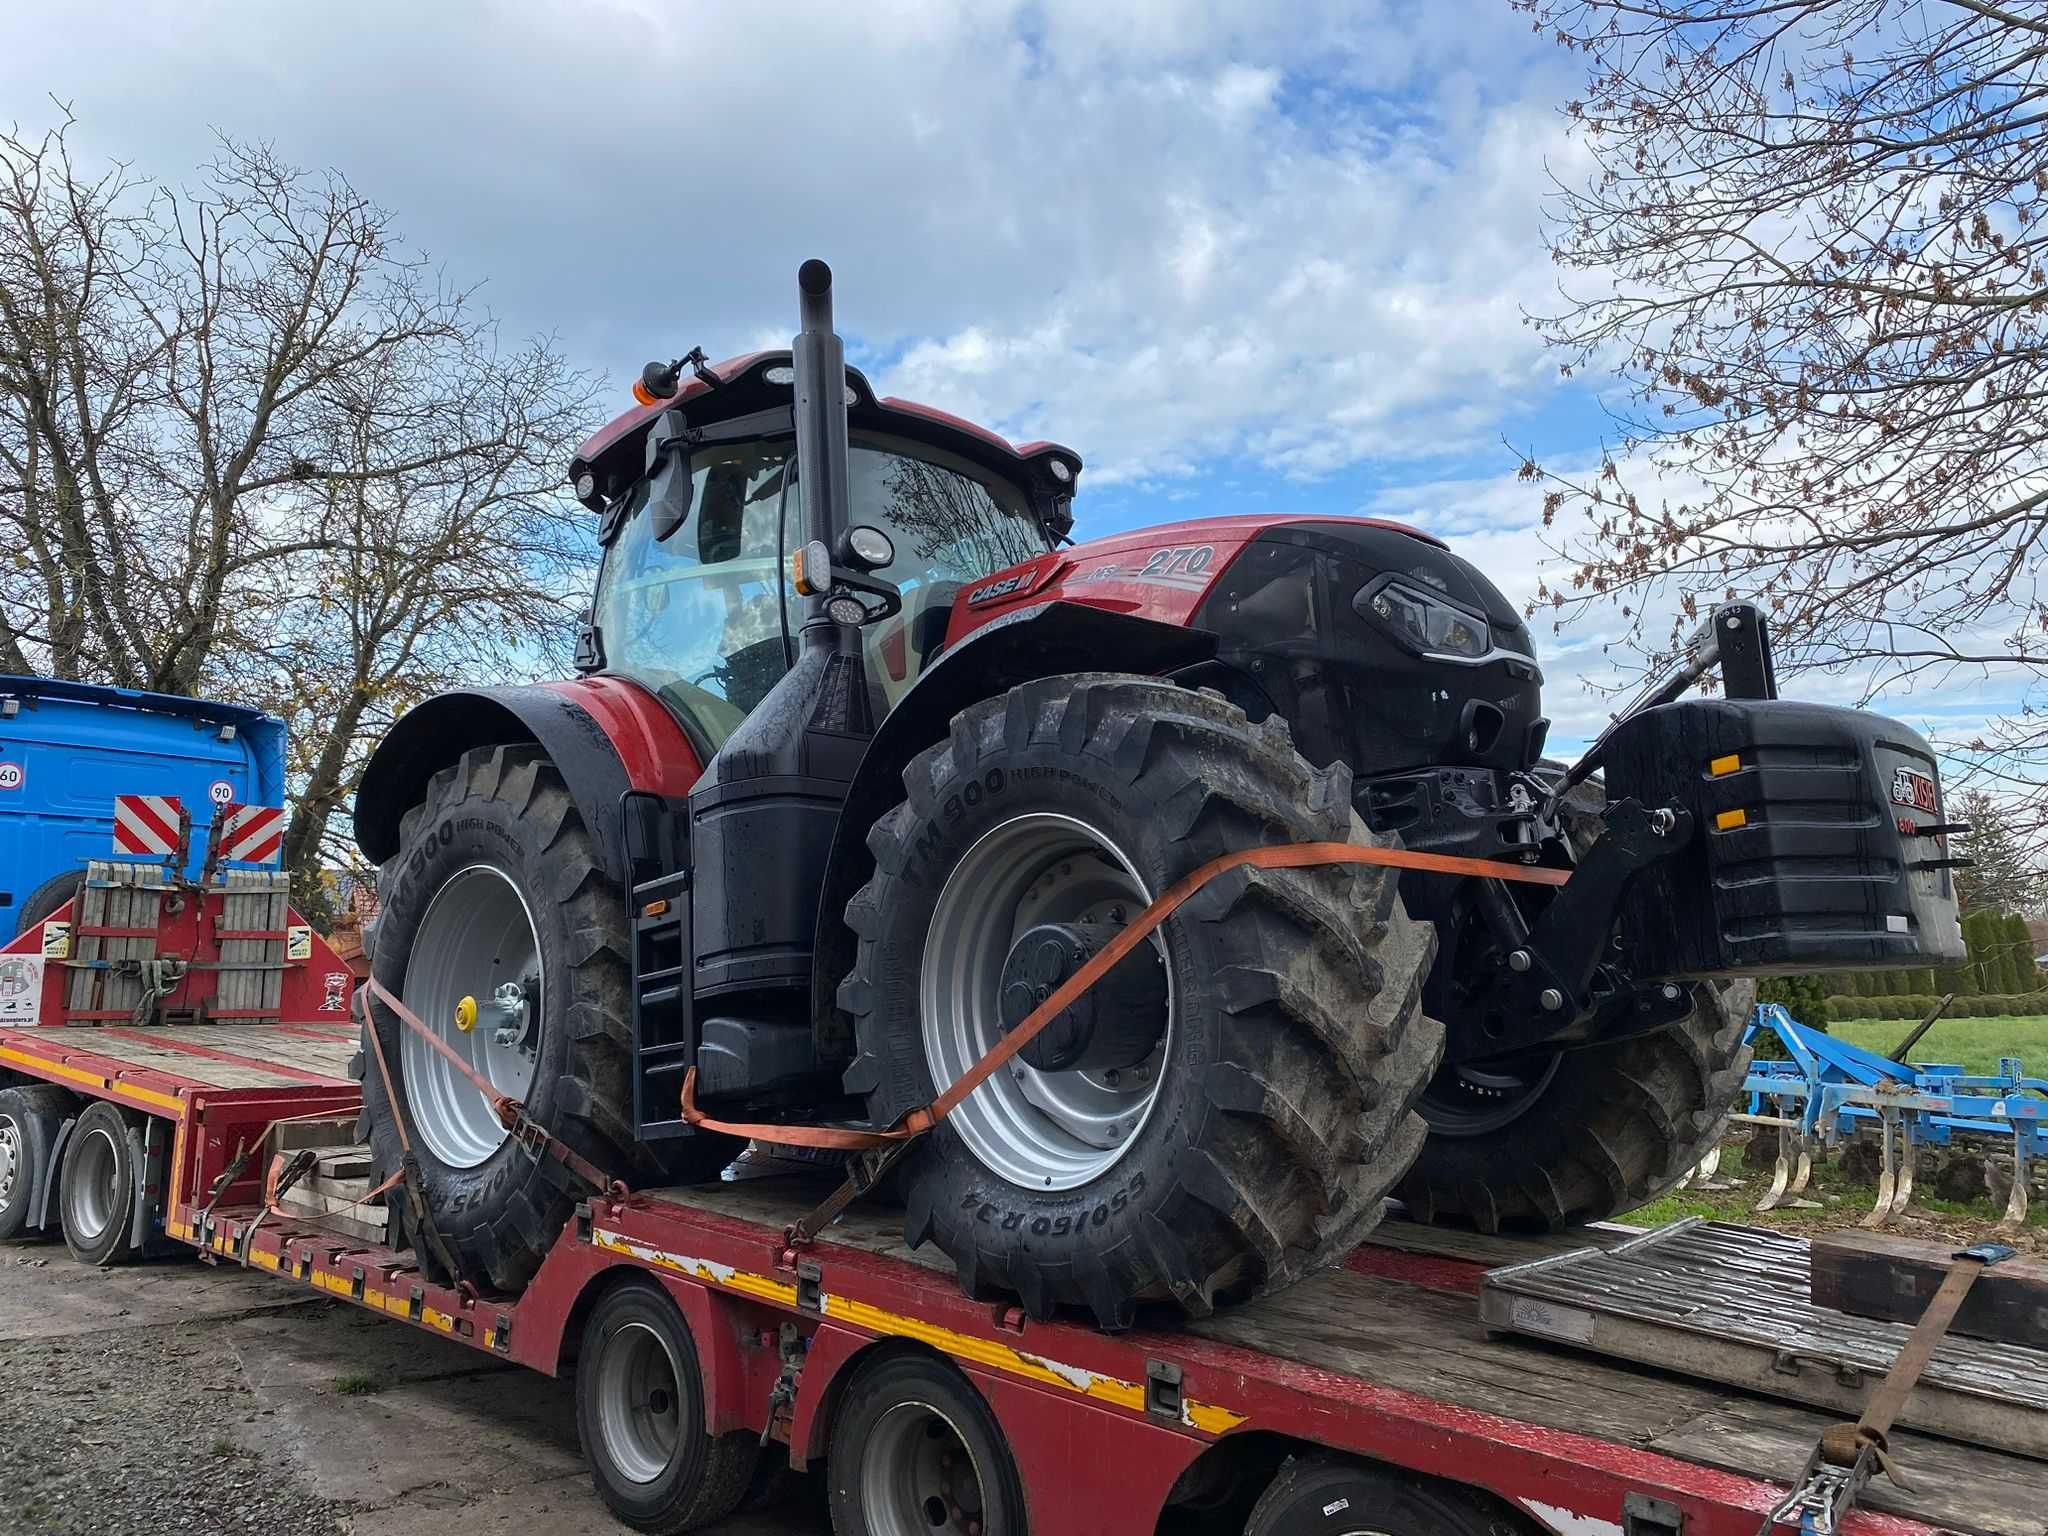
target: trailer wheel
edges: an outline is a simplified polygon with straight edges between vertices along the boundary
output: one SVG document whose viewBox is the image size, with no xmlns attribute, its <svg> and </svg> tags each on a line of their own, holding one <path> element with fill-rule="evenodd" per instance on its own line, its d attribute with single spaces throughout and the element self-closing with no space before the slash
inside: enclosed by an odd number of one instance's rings
<svg viewBox="0 0 2048 1536">
<path fill-rule="evenodd" d="M 830 1512 L 836 1536 L 1024 1536 L 1027 1517 L 1019 1478 L 998 1423 L 977 1390 L 955 1368 L 923 1355 L 895 1354 L 865 1366 L 848 1386 L 833 1425 L 828 1461 Z"/>
<path fill-rule="evenodd" d="M 899 1163 L 908 1243 L 936 1242 L 970 1294 L 1009 1292 L 1040 1319 L 1061 1305 L 1088 1307 L 1102 1327 L 1128 1327 L 1140 1300 L 1175 1301 L 1191 1315 L 1286 1283 L 1350 1250 L 1379 1219 L 1387 1192 L 1419 1149 L 1425 1128 L 1410 1106 L 1441 1052 L 1442 1028 L 1422 1014 L 1419 988 L 1434 949 L 1434 930 L 1405 916 L 1392 870 L 1347 865 L 1298 870 L 1232 869 L 1201 890 L 1067 1014 L 962 1104 Z M 1079 962 L 1176 881 L 1221 854 L 1307 840 L 1364 841 L 1346 768 L 1308 765 L 1278 716 L 1254 726 L 1226 699 L 1153 678 L 1085 673 L 1027 683 L 957 714 L 949 738 L 917 756 L 903 774 L 908 798 L 870 832 L 877 872 L 845 910 L 859 947 L 839 1002 L 854 1020 L 860 1053 L 845 1080 L 885 1125 L 959 1077 Z"/>
<path fill-rule="evenodd" d="M 602 1298 L 588 1320 L 575 1376 L 579 1432 L 598 1495 L 618 1519 L 637 1530 L 667 1536 L 723 1518 L 737 1507 L 748 1491 L 761 1452 L 758 1440 L 745 1432 L 714 1437 L 707 1433 L 701 1369 L 687 1324 L 669 1295 L 652 1285 L 635 1283 L 618 1287 Z"/>
<path fill-rule="evenodd" d="M 131 1114 L 107 1100 L 95 1100 L 79 1114 L 65 1148 L 60 1179 L 60 1208 L 63 1236 L 71 1255 L 81 1263 L 101 1267 L 128 1262 L 137 1254 L 132 1232 L 138 1172 L 130 1144 Z"/>
<path fill-rule="evenodd" d="M 57 1136 L 65 1116 L 76 1104 L 69 1093 L 49 1085 L 33 1084 L 0 1091 L 0 1241 L 27 1235 L 29 1218 L 37 1190 L 47 1182 Z"/>
<path fill-rule="evenodd" d="M 1288 1458 L 1255 1506 L 1243 1536 L 1502 1536 L 1502 1523 L 1458 1489 L 1393 1474 L 1336 1455 L 1314 1454 Z"/>
</svg>

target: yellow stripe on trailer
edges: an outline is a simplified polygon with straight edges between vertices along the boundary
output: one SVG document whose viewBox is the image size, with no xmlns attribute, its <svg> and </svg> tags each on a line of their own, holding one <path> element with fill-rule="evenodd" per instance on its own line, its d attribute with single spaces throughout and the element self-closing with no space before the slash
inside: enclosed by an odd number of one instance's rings
<svg viewBox="0 0 2048 1536">
<path fill-rule="evenodd" d="M 86 1071 L 6 1047 L 0 1047 L 0 1060 L 88 1088 L 96 1093 L 162 1110 L 175 1118 L 182 1118 L 185 1106 L 183 1099 Z"/>
</svg>

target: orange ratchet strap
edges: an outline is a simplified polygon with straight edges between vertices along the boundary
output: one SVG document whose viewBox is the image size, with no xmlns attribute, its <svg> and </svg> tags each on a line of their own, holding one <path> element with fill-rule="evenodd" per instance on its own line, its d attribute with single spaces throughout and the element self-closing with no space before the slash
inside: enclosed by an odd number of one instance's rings
<svg viewBox="0 0 2048 1536">
<path fill-rule="evenodd" d="M 714 1120 L 695 1107 L 696 1066 L 686 1072 L 681 1095 L 683 1120 L 702 1129 L 785 1145 L 848 1151 L 865 1151 L 911 1140 L 933 1128 L 1197 892 L 1220 875 L 1238 867 L 1301 868 L 1341 864 L 1372 865 L 1561 887 L 1571 875 L 1567 870 L 1503 864 L 1490 860 L 1324 841 L 1243 850 L 1211 860 L 1180 879 L 1117 934 L 929 1105 L 908 1111 L 896 1125 L 880 1131 Z"/>
</svg>

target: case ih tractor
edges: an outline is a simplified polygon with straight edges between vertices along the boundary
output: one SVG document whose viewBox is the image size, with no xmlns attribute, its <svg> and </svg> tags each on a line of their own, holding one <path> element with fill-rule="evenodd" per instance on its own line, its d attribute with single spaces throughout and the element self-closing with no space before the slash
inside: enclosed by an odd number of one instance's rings
<svg viewBox="0 0 2048 1536">
<path fill-rule="evenodd" d="M 939 411 L 875 395 L 832 333 L 829 269 L 812 261 L 799 274 L 802 326 L 791 351 L 649 367 L 635 409 L 585 443 L 570 470 L 605 552 L 574 681 L 442 694 L 396 724 L 362 780 L 356 836 L 383 873 L 374 976 L 469 1067 L 585 1160 L 637 1186 L 716 1177 L 741 1144 L 683 1118 L 686 1072 L 702 1112 L 730 1121 L 887 1127 L 934 1099 L 1173 883 L 1223 854 L 1316 840 L 1388 845 L 1480 862 L 1427 869 L 1238 866 L 1209 882 L 895 1163 L 908 1242 L 939 1244 L 970 1293 L 1015 1295 L 1036 1316 L 1070 1305 L 1116 1327 L 1154 1298 L 1200 1314 L 1341 1257 L 1397 1194 L 1419 1220 L 1537 1231 L 1626 1211 L 1676 1183 L 1720 1133 L 1742 1075 L 1749 975 L 1943 962 L 1961 955 L 1933 754 L 1913 731 L 1866 713 L 1778 700 L 1756 611 L 1723 608 L 1686 665 L 1636 703 L 1569 774 L 1545 760 L 1540 667 L 1522 620 L 1488 579 L 1431 536 L 1377 519 L 1220 517 L 1071 543 L 1077 455 L 1054 443 L 1017 446 Z M 365 1072 L 366 1130 L 388 1171 L 411 1145 L 420 1193 L 393 1221 L 433 1262 L 505 1291 L 522 1286 L 584 1190 L 567 1166 L 510 1131 L 472 1079 L 382 1005 L 368 1015 L 390 1073 Z M 1718 661 L 1722 696 L 1678 697 Z"/>
</svg>

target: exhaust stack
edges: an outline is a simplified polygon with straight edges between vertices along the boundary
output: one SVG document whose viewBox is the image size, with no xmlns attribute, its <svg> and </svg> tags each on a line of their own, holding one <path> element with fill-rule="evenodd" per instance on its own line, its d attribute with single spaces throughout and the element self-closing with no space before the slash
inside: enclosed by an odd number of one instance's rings
<svg viewBox="0 0 2048 1536">
<path fill-rule="evenodd" d="M 847 397 L 843 343 L 833 329 L 832 272 L 824 260 L 805 260 L 798 272 L 800 328 L 792 343 L 794 374 L 794 418 L 803 540 L 823 543 L 827 549 L 836 549 L 851 521 Z M 814 623 L 824 617 L 821 597 L 808 598 L 807 618 Z"/>
</svg>

